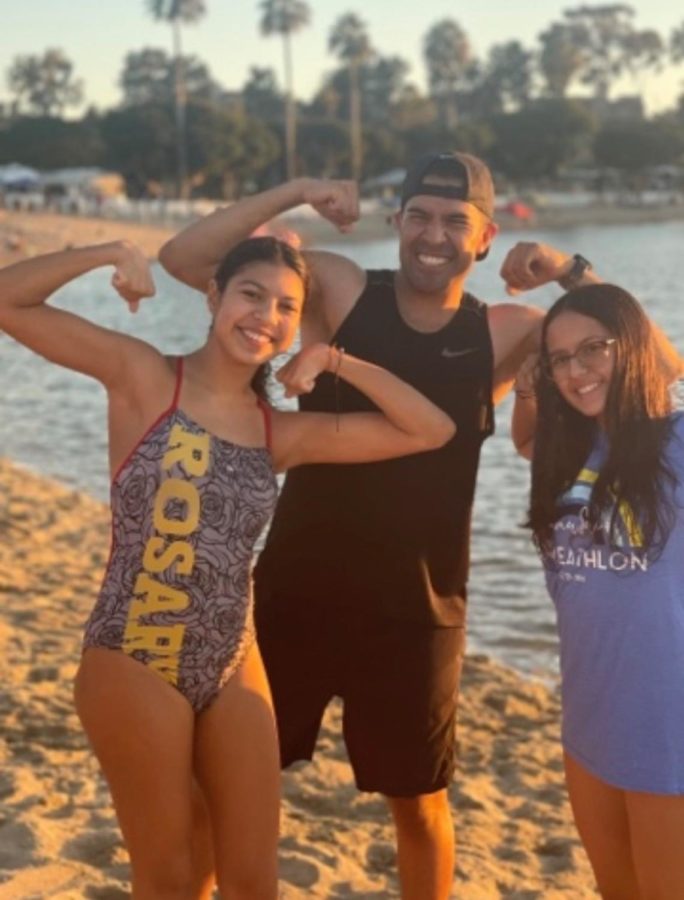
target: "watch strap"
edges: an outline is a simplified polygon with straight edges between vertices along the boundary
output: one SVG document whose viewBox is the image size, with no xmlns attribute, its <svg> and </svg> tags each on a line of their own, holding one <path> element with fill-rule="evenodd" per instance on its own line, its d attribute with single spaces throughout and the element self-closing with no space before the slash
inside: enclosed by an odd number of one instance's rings
<svg viewBox="0 0 684 900">
<path fill-rule="evenodd" d="M 557 279 L 560 286 L 567 291 L 571 290 L 580 284 L 584 275 L 587 271 L 592 269 L 592 265 L 586 258 L 579 254 L 574 254 L 572 260 L 572 265 L 569 271 L 563 276 Z"/>
</svg>

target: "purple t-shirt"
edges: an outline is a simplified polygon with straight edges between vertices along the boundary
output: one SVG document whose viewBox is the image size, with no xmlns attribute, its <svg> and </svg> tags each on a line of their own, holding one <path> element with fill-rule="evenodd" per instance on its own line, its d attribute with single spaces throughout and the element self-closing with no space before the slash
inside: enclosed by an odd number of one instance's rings
<svg viewBox="0 0 684 900">
<path fill-rule="evenodd" d="M 619 508 L 617 536 L 608 542 L 608 516 L 591 529 L 586 518 L 590 495 L 606 452 L 605 439 L 599 437 L 574 485 L 559 500 L 563 516 L 555 523 L 553 551 L 544 559 L 547 586 L 556 606 L 559 633 L 563 707 L 563 742 L 565 750 L 599 779 L 623 789 L 663 794 L 684 794 L 684 413 L 675 413 L 666 455 L 678 481 L 674 496 L 676 521 L 659 558 L 650 560 L 642 542 L 638 522 L 629 508 Z"/>
</svg>

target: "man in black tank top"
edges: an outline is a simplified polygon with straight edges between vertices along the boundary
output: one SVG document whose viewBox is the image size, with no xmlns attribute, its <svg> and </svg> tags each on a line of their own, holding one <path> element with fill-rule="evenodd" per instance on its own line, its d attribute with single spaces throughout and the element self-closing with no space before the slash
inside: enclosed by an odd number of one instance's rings
<svg viewBox="0 0 684 900">
<path fill-rule="evenodd" d="M 365 272 L 349 259 L 330 253 L 307 251 L 312 273 L 312 291 L 302 329 L 302 341 L 331 340 L 357 355 L 386 367 L 420 389 L 451 415 L 457 425 L 456 436 L 443 449 L 413 457 L 362 465 L 301 467 L 288 473 L 271 530 L 255 573 L 257 636 L 273 691 L 283 764 L 312 757 L 323 712 L 335 694 L 344 700 L 344 737 L 359 789 L 386 795 L 398 832 L 399 872 L 404 900 L 445 900 L 450 896 L 454 867 L 454 837 L 446 789 L 453 776 L 457 696 L 463 655 L 471 511 L 481 444 L 493 430 L 493 404 L 506 394 L 522 361 L 535 348 L 542 311 L 512 302 L 488 307 L 465 291 L 465 280 L 477 260 L 483 260 L 496 233 L 493 183 L 485 163 L 467 154 L 451 152 L 423 156 L 407 171 L 398 219 L 400 270 Z M 202 290 L 228 248 L 283 211 L 306 202 L 344 231 L 359 216 L 356 186 L 351 183 L 299 179 L 237 203 L 190 227 L 163 248 L 159 259 L 172 274 Z M 543 245 L 519 244 L 508 256 L 501 272 L 512 293 L 558 279 L 565 288 L 594 280 L 587 263 Z M 372 408 L 365 398 L 332 378 L 321 378 L 300 405 L 308 410 L 363 410 Z"/>
</svg>

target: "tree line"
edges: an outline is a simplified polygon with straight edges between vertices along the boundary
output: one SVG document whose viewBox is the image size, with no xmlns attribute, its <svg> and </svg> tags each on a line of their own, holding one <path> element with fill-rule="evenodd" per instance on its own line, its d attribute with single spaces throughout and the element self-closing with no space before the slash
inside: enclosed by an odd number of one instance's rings
<svg viewBox="0 0 684 900">
<path fill-rule="evenodd" d="M 14 59 L 6 74 L 12 101 L 0 120 L 0 163 L 16 160 L 44 169 L 78 165 L 96 165 L 122 172 L 132 195 L 196 193 L 229 198 L 247 190 L 260 189 L 297 173 L 361 179 L 404 165 L 407 159 L 434 146 L 454 146 L 483 155 L 500 173 L 519 183 L 557 178 L 569 166 L 616 168 L 633 176 L 648 166 L 684 162 L 684 93 L 675 108 L 646 121 L 638 101 L 623 110 L 609 98 L 618 78 L 684 63 L 684 22 L 666 37 L 636 24 L 634 9 L 624 3 L 570 8 L 538 36 L 536 47 L 527 48 L 515 39 L 493 46 L 485 59 L 476 57 L 470 38 L 455 19 L 435 22 L 421 38 L 428 88 L 423 93 L 410 80 L 410 65 L 399 56 L 379 53 L 362 18 L 354 12 L 342 13 L 328 34 L 328 49 L 338 64 L 324 76 L 310 103 L 294 97 L 295 37 L 311 23 L 311 6 L 304 0 L 259 0 L 261 34 L 281 38 L 283 49 L 283 84 L 274 69 L 254 66 L 241 90 L 230 92 L 218 83 L 204 62 L 183 52 L 182 29 L 210 13 L 204 0 L 143 0 L 148 13 L 171 28 L 172 52 L 147 46 L 127 53 L 119 75 L 120 103 L 108 110 L 88 109 L 80 119 L 64 119 L 67 109 L 84 103 L 84 86 L 64 52 L 56 48 Z M 583 85 L 584 98 L 572 94 Z"/>
</svg>

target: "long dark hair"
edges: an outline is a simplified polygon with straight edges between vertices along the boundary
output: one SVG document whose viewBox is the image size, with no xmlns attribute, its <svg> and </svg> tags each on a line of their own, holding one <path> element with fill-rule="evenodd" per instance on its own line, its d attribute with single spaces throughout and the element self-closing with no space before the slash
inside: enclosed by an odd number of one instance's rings
<svg viewBox="0 0 684 900">
<path fill-rule="evenodd" d="M 614 543 L 617 511 L 621 508 L 631 509 L 641 530 L 645 547 L 655 556 L 660 552 L 672 527 L 674 513 L 670 490 L 676 479 L 664 456 L 664 447 L 670 433 L 672 404 L 669 379 L 662 363 L 650 323 L 636 300 L 621 288 L 606 283 L 578 288 L 564 295 L 551 307 L 543 322 L 540 367 L 537 385 L 538 416 L 532 467 L 532 482 L 528 525 L 540 550 L 549 550 L 552 544 L 553 526 L 559 515 L 557 502 L 561 494 L 573 484 L 590 451 L 597 434 L 598 425 L 594 419 L 584 416 L 567 403 L 551 378 L 544 374 L 548 364 L 546 342 L 549 325 L 562 313 L 569 311 L 589 317 L 602 324 L 616 340 L 614 366 L 602 422 L 608 445 L 607 457 L 594 485 L 589 510 L 589 525 L 596 525 L 603 512 L 612 511 L 608 540 Z"/>
<path fill-rule="evenodd" d="M 302 280 L 305 298 L 309 290 L 310 276 L 307 264 L 302 254 L 293 246 L 272 236 L 261 236 L 244 240 L 229 250 L 218 265 L 214 277 L 219 294 L 223 293 L 229 281 L 246 266 L 252 263 L 261 262 L 284 265 L 293 270 Z M 262 400 L 268 400 L 268 384 L 271 368 L 269 362 L 258 367 L 251 381 L 251 387 Z"/>
</svg>

